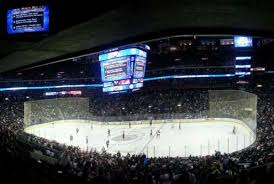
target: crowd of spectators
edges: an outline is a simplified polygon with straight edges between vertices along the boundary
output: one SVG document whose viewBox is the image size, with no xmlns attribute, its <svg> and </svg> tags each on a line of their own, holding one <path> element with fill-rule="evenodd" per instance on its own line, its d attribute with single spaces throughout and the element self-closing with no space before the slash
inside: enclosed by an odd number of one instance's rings
<svg viewBox="0 0 274 184">
<path fill-rule="evenodd" d="M 31 125 L 51 122 L 60 120 L 75 119 L 88 119 L 89 115 L 88 112 L 89 106 L 88 108 L 88 103 L 85 99 L 81 98 L 71 98 L 67 97 L 69 98 L 58 98 L 50 99 L 36 100 L 35 102 L 31 101 L 25 103 L 25 111 L 30 112 L 26 117 L 29 118 L 30 122 Z"/>
<path fill-rule="evenodd" d="M 119 152 L 113 155 L 108 153 L 104 150 L 98 151 L 94 150 L 84 151 L 76 147 L 64 145 L 28 134 L 23 132 L 23 100 L 11 99 L 1 101 L 0 106 L 0 156 L 0 161 L 5 160 L 4 164 L 0 164 L 1 171 L 10 168 L 10 164 L 17 162 L 22 162 L 33 171 L 37 167 L 43 163 L 43 169 L 38 169 L 32 174 L 39 174 L 41 170 L 51 170 L 41 176 L 52 178 L 55 183 L 70 183 L 74 182 L 81 183 L 167 183 L 189 183 L 194 184 L 199 183 L 267 183 L 268 179 L 272 177 L 274 168 L 271 163 L 274 161 L 274 97 L 270 94 L 258 94 L 257 138 L 255 143 L 251 146 L 243 150 L 229 154 L 222 154 L 217 151 L 214 155 L 210 155 L 203 157 L 191 157 L 187 158 L 179 157 L 171 158 L 167 157 L 155 158 L 147 158 L 146 155 L 130 155 L 122 156 Z M 130 94 L 113 96 L 97 95 L 90 97 L 90 113 L 94 116 L 108 116 L 117 117 L 140 114 L 141 115 L 145 113 L 157 118 L 157 114 L 173 114 L 179 113 L 204 115 L 206 114 L 202 114 L 208 110 L 208 95 L 207 91 L 193 90 L 184 91 L 178 90 L 176 91 L 152 91 L 148 93 L 141 92 Z M 40 159 L 31 157 L 35 152 L 42 157 Z M 41 181 L 39 178 L 39 183 L 52 183 L 49 181 Z M 31 177 L 31 172 L 28 172 L 28 176 Z M 34 183 L 38 181 L 37 177 L 33 182 Z M 192 116 L 188 118 L 194 118 L 197 116 Z M 51 174 L 54 170 L 55 174 Z"/>
<path fill-rule="evenodd" d="M 206 91 L 198 90 L 199 91 L 192 90 L 184 91 L 172 90 L 160 91 L 152 90 L 154 91 L 145 92 L 131 93 L 120 95 L 107 95 L 109 94 L 101 95 L 95 95 L 90 98 L 90 110 L 92 115 L 97 116 L 117 116 L 138 115 L 151 114 L 149 115 L 158 114 L 170 114 L 187 112 L 187 114 L 200 114 L 208 109 L 208 95 Z"/>
</svg>

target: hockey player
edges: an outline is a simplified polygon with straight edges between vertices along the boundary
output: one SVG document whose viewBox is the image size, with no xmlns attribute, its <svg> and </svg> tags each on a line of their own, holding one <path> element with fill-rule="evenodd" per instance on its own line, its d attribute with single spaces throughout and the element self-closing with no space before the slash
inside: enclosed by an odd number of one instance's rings
<svg viewBox="0 0 274 184">
<path fill-rule="evenodd" d="M 108 136 L 110 136 L 110 129 L 108 129 Z"/>
<path fill-rule="evenodd" d="M 106 143 L 107 149 L 109 146 L 109 140 L 107 140 Z"/>
<path fill-rule="evenodd" d="M 236 134 L 236 127 L 234 125 L 233 130 L 233 134 Z"/>
<path fill-rule="evenodd" d="M 157 138 L 160 138 L 160 130 L 157 130 L 156 135 Z"/>
<path fill-rule="evenodd" d="M 125 133 L 123 129 L 122 137 L 124 140 L 125 137 Z"/>
<path fill-rule="evenodd" d="M 88 136 L 86 136 L 86 144 L 88 144 Z"/>
</svg>

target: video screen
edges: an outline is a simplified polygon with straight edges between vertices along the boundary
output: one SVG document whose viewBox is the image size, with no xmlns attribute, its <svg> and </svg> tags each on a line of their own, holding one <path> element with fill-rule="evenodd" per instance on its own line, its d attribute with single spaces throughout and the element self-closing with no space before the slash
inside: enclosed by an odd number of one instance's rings
<svg viewBox="0 0 274 184">
<path fill-rule="evenodd" d="M 134 78 L 143 78 L 145 74 L 146 58 L 138 56 L 136 56 L 135 63 Z"/>
<path fill-rule="evenodd" d="M 45 91 L 44 96 L 53 96 L 62 95 L 60 96 L 67 95 L 74 95 L 72 96 L 82 95 L 82 91 L 54 91 L 50 92 L 46 92 Z"/>
<path fill-rule="evenodd" d="M 146 56 L 146 52 L 138 48 L 125 48 L 127 49 L 105 52 L 99 55 L 99 59 L 101 68 L 101 77 L 103 84 L 103 92 L 107 92 L 111 93 L 115 92 L 121 92 L 132 91 L 143 87 L 143 78 L 145 74 Z"/>
<path fill-rule="evenodd" d="M 117 58 L 105 61 L 100 63 L 101 65 L 101 69 L 102 81 L 105 82 L 111 81 L 118 80 L 126 79 L 130 77 L 130 57 L 120 57 L 122 58 Z"/>
<path fill-rule="evenodd" d="M 49 31 L 49 7 L 47 6 L 31 6 L 29 7 L 24 7 L 15 9 L 11 9 L 7 11 L 7 30 L 8 34 L 24 33 L 29 32 L 42 32 Z"/>
<path fill-rule="evenodd" d="M 252 42 L 252 37 L 239 36 L 235 36 L 234 39 L 234 46 L 237 47 L 252 47 L 253 43 Z"/>
</svg>

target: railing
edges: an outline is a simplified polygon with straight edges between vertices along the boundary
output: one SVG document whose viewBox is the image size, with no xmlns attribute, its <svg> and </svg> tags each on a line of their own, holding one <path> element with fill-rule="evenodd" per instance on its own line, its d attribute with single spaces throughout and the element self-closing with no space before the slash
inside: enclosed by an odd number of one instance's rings
<svg viewBox="0 0 274 184">
<path fill-rule="evenodd" d="M 145 154 L 149 157 L 178 157 L 176 156 L 182 157 L 197 156 L 197 153 L 199 153 L 198 156 L 202 156 L 211 155 L 215 154 L 216 151 L 220 151 L 222 153 L 230 153 L 234 152 L 239 151 L 249 146 L 253 143 L 255 139 L 254 135 L 250 133 L 251 134 L 247 135 L 236 136 L 233 138 L 218 139 L 214 140 L 210 139 L 204 140 L 205 144 L 196 144 L 198 145 L 192 144 L 182 144 L 181 147 L 169 145 L 149 145 L 144 148 L 141 153 Z M 136 152 L 136 154 L 140 154 L 138 153 Z"/>
</svg>

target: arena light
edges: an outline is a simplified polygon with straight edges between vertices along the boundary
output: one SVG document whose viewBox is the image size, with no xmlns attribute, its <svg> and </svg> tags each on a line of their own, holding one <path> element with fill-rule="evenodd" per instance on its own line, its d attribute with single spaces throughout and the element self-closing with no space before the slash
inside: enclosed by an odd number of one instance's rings
<svg viewBox="0 0 274 184">
<path fill-rule="evenodd" d="M 179 75 L 163 76 L 159 77 L 145 78 L 144 81 L 160 80 L 163 79 L 183 79 L 200 78 L 214 78 L 229 77 L 233 77 L 236 75 L 234 74 L 202 74 L 200 75 Z"/>
<path fill-rule="evenodd" d="M 58 92 L 45 92 L 44 95 L 47 96 L 53 96 L 58 94 Z"/>
<path fill-rule="evenodd" d="M 73 95 L 82 95 L 82 91 L 69 91 L 66 93 Z"/>
<path fill-rule="evenodd" d="M 10 91 L 27 90 L 35 90 L 50 89 L 67 88 L 75 88 L 84 87 L 88 87 L 95 88 L 104 86 L 101 84 L 79 84 L 77 85 L 66 85 L 50 86 L 33 86 L 25 87 L 27 86 L 21 87 L 12 87 L 4 88 L 0 88 L 0 91 Z"/>
<path fill-rule="evenodd" d="M 258 67 L 254 68 L 251 68 L 251 71 L 265 71 L 265 68 L 263 67 Z"/>
<path fill-rule="evenodd" d="M 236 75 L 251 75 L 251 72 L 235 72 Z"/>
<path fill-rule="evenodd" d="M 69 88 L 92 88 L 98 88 L 103 87 L 103 84 L 77 84 L 75 85 L 67 85 L 49 86 L 30 86 L 14 87 L 0 88 L 0 92 L 6 91 L 10 91 L 29 90 L 37 90 L 50 89 Z M 144 81 L 149 81 L 165 79 L 182 79 L 201 78 L 214 78 L 231 77 L 235 77 L 235 74 L 204 74 L 200 75 L 176 75 L 164 76 L 148 78 L 145 78 Z"/>
<path fill-rule="evenodd" d="M 0 92 L 1 90 L 2 89 L 9 89 L 6 91 L 14 91 L 21 90 L 25 90 L 28 88 L 26 87 L 12 87 L 10 88 L 0 88 Z M 6 90 L 2 90 L 4 91 Z"/>
<path fill-rule="evenodd" d="M 148 50 L 150 50 L 150 46 L 146 45 L 145 44 L 145 48 Z"/>
<path fill-rule="evenodd" d="M 170 51 L 176 51 L 177 49 L 177 47 L 173 46 L 172 46 L 168 49 L 170 49 Z"/>
<path fill-rule="evenodd" d="M 236 60 L 250 60 L 251 58 L 251 56 L 240 56 L 236 57 Z"/>
<path fill-rule="evenodd" d="M 250 82 L 241 80 L 236 82 L 238 84 L 250 84 L 248 83 Z"/>
<path fill-rule="evenodd" d="M 251 65 L 235 65 L 235 68 L 251 68 Z"/>
</svg>

